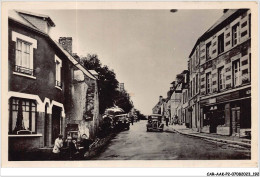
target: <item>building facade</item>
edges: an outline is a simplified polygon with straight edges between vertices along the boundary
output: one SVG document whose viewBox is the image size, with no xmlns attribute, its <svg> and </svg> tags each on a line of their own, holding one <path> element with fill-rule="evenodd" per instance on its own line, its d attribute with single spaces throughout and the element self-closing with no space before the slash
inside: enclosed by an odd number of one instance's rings
<svg viewBox="0 0 260 177">
<path fill-rule="evenodd" d="M 86 70 L 65 50 L 56 42 L 49 37 L 49 32 L 55 25 L 53 21 L 47 16 L 21 11 L 9 11 L 8 26 L 8 80 L 9 124 L 8 142 L 9 144 L 9 155 L 15 155 L 17 151 L 20 152 L 35 148 L 47 147 L 51 147 L 59 134 L 66 135 L 67 122 L 71 119 L 70 114 L 74 97 L 73 89 L 74 83 L 74 72 L 80 70 L 84 73 L 84 77 L 90 82 L 94 82 L 95 88 L 90 93 L 92 100 L 97 100 L 96 84 L 96 78 Z M 90 109 L 95 115 L 99 114 L 94 110 L 98 110 L 98 102 L 94 102 L 95 108 Z M 87 106 L 91 105 L 88 101 Z"/>
<path fill-rule="evenodd" d="M 237 135 L 241 136 L 250 133 L 251 125 L 251 40 L 251 13 L 249 9 L 232 9 L 228 10 L 225 10 L 222 17 L 208 30 L 199 38 L 190 55 L 190 92 L 191 96 L 190 103 L 192 113 L 192 127 L 200 127 L 202 132 L 222 134 L 223 135 Z"/>
</svg>

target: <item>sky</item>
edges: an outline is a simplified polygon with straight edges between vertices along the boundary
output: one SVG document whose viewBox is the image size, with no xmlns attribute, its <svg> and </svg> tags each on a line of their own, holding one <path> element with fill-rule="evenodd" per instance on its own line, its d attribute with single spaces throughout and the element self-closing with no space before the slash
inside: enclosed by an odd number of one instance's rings
<svg viewBox="0 0 260 177">
<path fill-rule="evenodd" d="M 57 41 L 59 37 L 73 37 L 73 53 L 83 56 L 90 54 L 97 54 L 103 65 L 108 65 L 110 69 L 113 69 L 119 82 L 125 84 L 125 88 L 130 94 L 135 107 L 140 110 L 142 114 L 152 114 L 152 108 L 157 104 L 160 94 L 165 98 L 171 85 L 170 83 L 175 80 L 176 75 L 187 69 L 187 65 L 188 57 L 197 39 L 221 17 L 223 10 L 179 10 L 172 14 L 170 10 L 44 10 L 30 11 L 42 14 L 49 15 L 56 25 L 50 32 L 50 36 Z"/>
</svg>

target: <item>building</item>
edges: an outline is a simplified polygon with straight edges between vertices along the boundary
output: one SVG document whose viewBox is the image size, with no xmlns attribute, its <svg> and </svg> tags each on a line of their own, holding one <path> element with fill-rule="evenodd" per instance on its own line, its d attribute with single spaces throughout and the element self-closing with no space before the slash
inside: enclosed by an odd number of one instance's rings
<svg viewBox="0 0 260 177">
<path fill-rule="evenodd" d="M 184 70 L 181 74 L 182 74 L 183 79 L 181 83 L 182 84 L 181 88 L 182 88 L 181 98 L 181 102 L 180 107 L 181 111 L 178 111 L 179 113 L 178 117 L 181 119 L 181 124 L 185 124 L 186 126 L 187 127 L 188 127 L 189 119 L 189 114 L 188 110 L 189 102 L 189 97 L 188 93 L 189 85 L 189 72 L 188 70 Z"/>
<path fill-rule="evenodd" d="M 68 91 L 69 95 L 67 99 L 68 101 L 66 105 L 67 114 L 66 119 L 66 134 L 71 136 L 74 138 L 80 138 L 84 134 L 93 139 L 94 139 L 98 129 L 101 117 L 99 113 L 98 85 L 97 84 L 98 73 L 94 70 L 87 70 L 81 65 L 79 57 L 77 57 L 76 53 L 71 53 L 73 52 L 72 47 L 72 37 L 59 37 L 59 45 L 69 54 L 74 57 L 76 62 L 79 62 L 75 65 L 71 65 L 70 71 L 73 72 L 73 76 L 71 79 L 70 90 Z"/>
<path fill-rule="evenodd" d="M 184 71 L 176 76 L 176 81 L 173 81 L 172 84 L 173 84 L 170 102 L 171 106 L 170 105 L 171 113 L 171 123 L 178 124 L 176 123 L 181 124 L 185 123 L 186 119 L 186 115 L 184 115 L 184 111 L 183 104 L 184 100 L 183 100 L 184 98 L 187 103 L 187 97 L 183 97 L 188 93 L 188 70 L 184 70 Z M 185 105 L 185 109 L 187 109 L 187 105 Z"/>
<path fill-rule="evenodd" d="M 199 103 L 200 95 L 199 83 L 200 75 L 200 50 L 201 50 L 199 42 L 197 42 L 189 56 L 189 62 L 188 60 L 189 66 L 189 71 L 190 75 L 189 93 L 190 97 L 189 98 L 189 106 L 188 110 L 190 113 L 190 118 L 189 125 L 193 130 L 200 131 L 201 126 L 200 125 L 200 107 Z"/>
<path fill-rule="evenodd" d="M 10 10 L 8 20 L 8 79 L 9 123 L 8 141 L 9 145 L 9 160 L 13 158 L 17 152 L 22 152 L 29 149 L 45 147 L 51 147 L 59 134 L 66 135 L 67 120 L 71 120 L 70 113 L 77 110 L 71 110 L 71 104 L 79 104 L 75 99 L 73 91 L 77 89 L 74 83 L 74 74 L 79 71 L 83 72 L 85 79 L 95 83 L 97 79 L 79 64 L 77 60 L 68 52 L 49 36 L 49 32 L 55 25 L 51 18 L 45 15 L 22 11 Z M 96 84 L 95 87 L 91 92 L 87 92 L 83 89 L 80 90 L 82 95 L 90 93 L 91 97 L 97 98 L 96 91 Z M 96 110 L 99 104 L 95 102 L 96 107 L 89 110 Z"/>
<path fill-rule="evenodd" d="M 156 104 L 152 110 L 152 113 L 155 114 L 163 114 L 163 104 L 165 100 L 165 98 L 164 100 L 162 96 L 160 96 L 159 99 L 158 103 Z"/>
<path fill-rule="evenodd" d="M 119 83 L 119 88 L 118 88 L 120 92 L 124 92 L 125 91 L 124 84 L 125 83 Z"/>
<path fill-rule="evenodd" d="M 251 132 L 251 127 L 251 13 L 249 9 L 228 9 L 230 10 L 225 10 L 221 18 L 198 39 L 190 55 L 190 92 L 191 96 L 190 103 L 192 114 L 192 127 L 200 127 L 202 132 L 215 133 L 225 135 L 237 135 L 242 136 Z M 193 124 L 195 119 L 195 126 Z"/>
</svg>

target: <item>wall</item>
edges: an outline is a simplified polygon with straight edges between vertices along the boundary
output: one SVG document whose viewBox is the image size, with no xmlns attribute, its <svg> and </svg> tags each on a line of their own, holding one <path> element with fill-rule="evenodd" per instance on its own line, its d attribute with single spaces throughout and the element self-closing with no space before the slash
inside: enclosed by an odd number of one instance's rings
<svg viewBox="0 0 260 177">
<path fill-rule="evenodd" d="M 79 132 L 80 135 L 85 134 L 89 136 L 90 138 L 94 138 L 99 125 L 100 116 L 99 115 L 99 107 L 97 87 L 97 82 L 94 80 L 90 79 L 79 70 L 75 70 L 74 73 L 74 79 L 71 91 L 72 100 L 71 107 L 68 111 L 66 116 L 67 122 L 67 124 L 78 124 L 78 128 Z"/>
<path fill-rule="evenodd" d="M 54 100 L 61 103 L 64 102 L 64 89 L 60 90 L 60 89 L 55 88 L 55 59 L 54 61 L 55 53 L 64 63 L 65 57 L 43 36 L 24 28 L 22 28 L 18 25 L 16 25 L 9 21 L 9 55 L 8 59 L 9 63 L 9 91 L 19 92 L 33 94 L 39 96 L 43 102 L 45 97 L 49 98 L 50 100 Z M 37 49 L 34 49 L 33 56 L 34 62 L 33 66 L 35 70 L 35 75 L 36 79 L 33 79 L 26 77 L 14 75 L 12 71 L 15 64 L 15 54 L 16 42 L 12 40 L 12 30 L 22 34 L 30 37 L 37 40 Z M 61 76 L 61 81 L 64 86 L 64 72 L 62 69 Z"/>
<path fill-rule="evenodd" d="M 201 94 L 204 95 L 206 94 L 206 73 L 211 72 L 212 76 L 212 93 L 216 93 L 219 92 L 218 87 L 218 69 L 224 66 L 224 79 L 225 85 L 223 91 L 231 89 L 234 87 L 232 80 L 233 80 L 232 71 L 232 62 L 236 60 L 236 59 L 240 59 L 241 79 L 241 84 L 246 84 L 250 83 L 250 63 L 251 65 L 250 56 L 251 48 L 250 44 L 249 30 L 249 14 L 251 14 L 250 10 L 249 10 L 235 19 L 226 26 L 225 26 L 214 35 L 206 40 L 203 44 L 203 49 L 208 42 L 210 42 L 216 46 L 212 46 L 211 53 L 211 59 L 206 62 L 205 55 L 205 51 L 201 59 Z M 232 46 L 232 27 L 239 22 L 238 43 L 236 46 Z M 218 55 L 218 52 L 212 53 L 216 50 L 217 52 L 218 40 L 217 42 L 218 35 L 222 34 L 224 32 L 224 52 Z"/>
</svg>

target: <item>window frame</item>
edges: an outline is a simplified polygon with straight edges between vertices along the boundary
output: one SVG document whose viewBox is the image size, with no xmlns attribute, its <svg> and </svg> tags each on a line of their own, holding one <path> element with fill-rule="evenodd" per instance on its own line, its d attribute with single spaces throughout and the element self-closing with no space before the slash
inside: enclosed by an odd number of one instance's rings
<svg viewBox="0 0 260 177">
<path fill-rule="evenodd" d="M 232 46 L 234 46 L 238 45 L 239 41 L 239 22 L 237 23 L 236 24 L 232 26 Z M 236 38 L 235 37 L 236 34 Z M 236 43 L 235 42 L 236 39 Z"/>
<path fill-rule="evenodd" d="M 34 75 L 34 57 L 33 59 L 34 53 L 34 49 L 37 49 L 37 40 L 22 34 L 12 31 L 12 41 L 14 41 L 16 43 L 15 48 L 15 65 L 13 69 L 13 74 L 14 74 L 31 78 L 36 78 Z M 27 65 L 30 67 L 21 65 L 21 62 L 22 64 L 24 54 L 22 53 L 25 53 L 23 49 L 24 44 L 28 45 L 30 46 L 28 51 L 26 50 L 27 55 L 29 52 L 29 60 Z M 18 42 L 21 42 L 21 49 L 18 50 Z M 16 51 L 19 51 L 21 55 L 21 59 L 18 59 L 18 52 Z"/>
<path fill-rule="evenodd" d="M 240 59 L 238 59 L 232 62 L 232 75 L 233 77 L 232 76 L 233 87 L 237 87 L 241 85 L 241 72 Z M 237 69 L 235 69 L 235 66 L 238 66 Z M 235 71 L 236 70 L 237 70 L 236 74 Z M 238 82 L 235 81 L 239 80 L 238 81 Z M 237 76 L 239 77 L 236 77 Z"/>
<path fill-rule="evenodd" d="M 28 116 L 29 124 L 29 129 L 26 131 L 28 131 L 32 134 L 37 134 L 37 104 L 36 100 L 21 98 L 15 97 L 11 97 L 9 100 L 9 125 L 8 130 L 9 130 L 8 134 L 11 135 L 17 135 L 12 131 L 16 128 L 14 127 L 13 126 L 13 112 L 16 111 L 17 111 L 17 115 L 18 113 L 19 105 L 19 101 L 23 101 L 22 102 L 23 111 L 28 112 L 29 112 L 29 118 Z M 33 124 L 32 126 L 33 120 L 32 122 L 33 117 L 32 113 L 34 113 L 34 132 L 32 129 Z M 17 100 L 17 104 L 14 104 L 14 100 Z M 17 105 L 17 110 L 12 109 L 15 107 L 16 107 Z M 28 109 L 25 107 L 29 106 L 29 110 L 25 110 Z M 25 104 L 28 102 L 29 102 L 29 105 Z M 34 109 L 34 110 L 31 109 L 34 107 Z M 33 103 L 34 105 L 33 107 Z M 17 121 L 17 118 L 16 119 Z"/>
<path fill-rule="evenodd" d="M 225 78 L 224 66 L 223 66 L 219 68 L 218 69 L 218 90 L 221 91 L 225 89 L 225 82 L 224 78 Z"/>
<path fill-rule="evenodd" d="M 219 35 L 218 38 L 218 54 L 220 54 L 224 52 L 225 48 L 224 44 L 225 46 L 224 33 L 223 33 Z"/>
<path fill-rule="evenodd" d="M 207 43 L 206 46 L 206 61 L 210 59 L 211 59 L 210 54 L 211 41 Z"/>
<path fill-rule="evenodd" d="M 62 89 L 62 73 L 61 75 L 62 71 L 61 69 L 62 67 L 62 61 L 59 57 L 55 55 L 55 87 L 61 89 Z"/>
<path fill-rule="evenodd" d="M 207 72 L 209 73 L 206 73 L 206 94 L 211 93 L 211 85 L 212 87 L 211 83 L 212 77 L 211 72 Z"/>
</svg>

